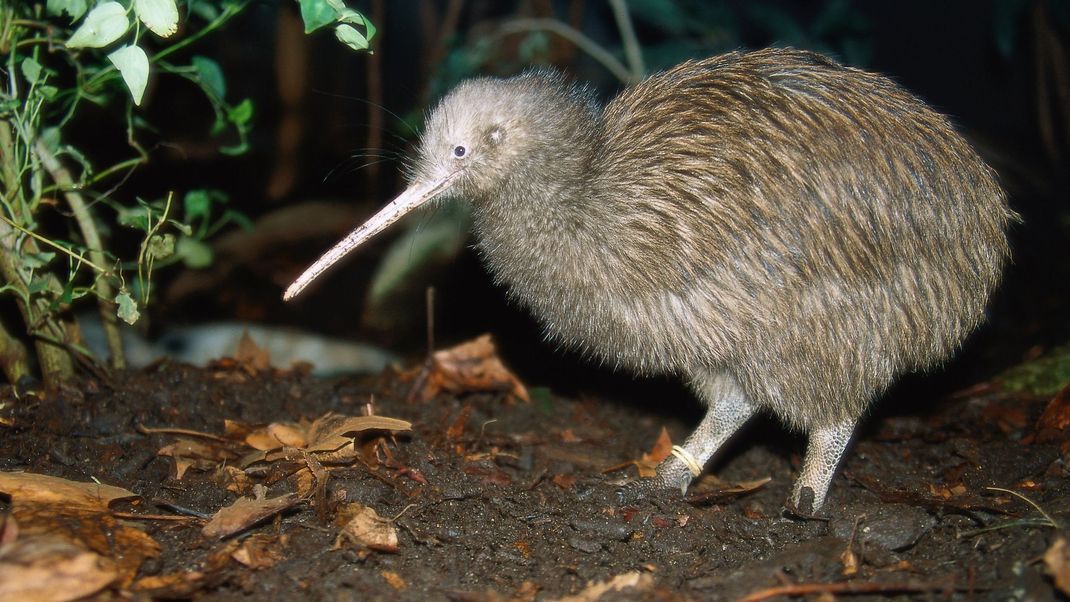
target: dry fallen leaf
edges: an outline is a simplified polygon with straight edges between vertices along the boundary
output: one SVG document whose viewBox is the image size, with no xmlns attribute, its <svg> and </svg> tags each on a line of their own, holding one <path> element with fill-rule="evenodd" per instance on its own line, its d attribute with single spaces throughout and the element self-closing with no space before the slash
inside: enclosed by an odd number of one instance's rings
<svg viewBox="0 0 1070 602">
<path fill-rule="evenodd" d="M 203 536 L 222 538 L 241 531 L 264 519 L 284 511 L 298 503 L 301 499 L 295 494 L 288 494 L 272 498 L 265 498 L 266 488 L 258 484 L 254 489 L 255 498 L 240 498 L 232 504 L 217 511 L 209 522 L 202 530 Z"/>
<path fill-rule="evenodd" d="M 374 509 L 355 502 L 351 502 L 340 507 L 335 516 L 335 524 L 341 527 L 338 546 L 343 538 L 360 545 L 382 550 L 396 550 L 398 546 L 398 538 L 395 526 L 392 522 L 379 516 Z"/>
<path fill-rule="evenodd" d="M 576 475 L 569 475 L 557 474 L 552 477 L 553 484 L 563 490 L 568 490 L 573 487 L 577 479 Z"/>
<path fill-rule="evenodd" d="M 206 575 L 200 571 L 179 571 L 160 575 L 153 575 L 144 577 L 138 580 L 131 586 L 131 590 L 140 593 L 147 593 L 154 599 L 166 599 L 187 598 L 201 588 Z"/>
<path fill-rule="evenodd" d="M 1070 546 L 1065 538 L 1059 537 L 1053 543 L 1045 553 L 1043 558 L 1046 570 L 1053 580 L 1057 588 L 1065 595 L 1070 595 Z"/>
<path fill-rule="evenodd" d="M 307 445 L 306 434 L 308 430 L 308 425 L 304 425 L 284 422 L 277 422 L 249 433 L 244 439 L 247 445 L 257 450 L 268 451 L 288 446 L 301 448 Z"/>
<path fill-rule="evenodd" d="M 665 427 L 662 427 L 657 440 L 649 453 L 644 453 L 641 458 L 635 463 L 638 469 L 640 477 L 649 478 L 656 476 L 656 467 L 671 454 L 673 443 Z"/>
<path fill-rule="evenodd" d="M 449 441 L 456 441 L 463 437 L 468 421 L 474 408 L 471 404 L 465 404 L 461 409 L 457 416 L 448 427 L 446 431 L 446 439 Z M 459 453 L 463 453 L 462 449 Z"/>
<path fill-rule="evenodd" d="M 16 519 L 9 513 L 0 514 L 0 546 L 12 544 L 19 538 L 19 528 Z"/>
<path fill-rule="evenodd" d="M 615 576 L 606 582 L 591 583 L 582 591 L 576 594 L 560 598 L 558 602 L 596 602 L 604 595 L 611 592 L 619 592 L 623 597 L 623 592 L 627 591 L 627 598 L 639 599 L 643 598 L 642 594 L 651 591 L 654 586 L 653 578 L 650 574 L 635 571 Z"/>
<path fill-rule="evenodd" d="M 243 495 L 250 491 L 253 486 L 253 481 L 246 473 L 239 468 L 232 465 L 226 465 L 218 468 L 213 476 L 213 480 L 218 484 L 224 487 L 226 490 L 239 495 Z"/>
<path fill-rule="evenodd" d="M 300 469 L 291 476 L 295 482 L 295 489 L 297 494 L 303 499 L 308 498 L 313 492 L 317 484 L 317 479 L 310 468 L 306 467 Z"/>
<path fill-rule="evenodd" d="M 271 567 L 284 558 L 283 548 L 284 544 L 280 537 L 268 534 L 253 534 L 242 541 L 239 548 L 230 554 L 232 558 L 251 569 L 259 569 Z"/>
<path fill-rule="evenodd" d="M 430 400 L 443 391 L 456 394 L 485 391 L 502 391 L 526 402 L 530 400 L 527 389 L 514 374 L 505 367 L 498 354 L 490 334 L 485 334 L 477 338 L 460 344 L 451 348 L 435 352 L 432 357 L 432 369 L 427 375 L 422 387 L 416 397 L 422 401 Z M 422 368 L 416 372 L 422 372 Z"/>
<path fill-rule="evenodd" d="M 382 570 L 381 574 L 387 583 L 396 590 L 400 591 L 405 589 L 409 586 L 401 575 L 393 571 L 386 570 Z"/>
<path fill-rule="evenodd" d="M 271 366 L 270 353 L 265 349 L 259 346 L 246 331 L 240 337 L 234 357 L 240 366 L 254 373 L 268 370 Z"/>
<path fill-rule="evenodd" d="M 64 540 L 60 537 L 41 536 L 22 539 L 15 543 L 0 547 L 0 601 L 64 601 L 75 600 L 92 595 L 110 585 L 118 576 L 118 572 L 110 560 Z"/>
<path fill-rule="evenodd" d="M 48 536 L 61 539 L 80 550 L 102 556 L 109 562 L 108 570 L 121 587 L 128 585 L 145 559 L 159 555 L 160 548 L 155 540 L 137 527 L 124 523 L 107 512 L 111 501 L 138 496 L 127 490 L 91 482 L 85 483 L 32 473 L 0 473 L 0 489 L 12 497 L 11 514 L 18 519 L 20 533 L 24 536 Z M 59 579 L 67 578 L 58 574 Z"/>
<path fill-rule="evenodd" d="M 1035 428 L 1035 441 L 1039 443 L 1052 442 L 1063 440 L 1070 438 L 1070 385 L 1067 385 L 1054 396 L 1047 405 L 1043 413 L 1037 421 Z"/>
<path fill-rule="evenodd" d="M 0 472 L 0 491 L 9 495 L 14 504 L 49 504 L 58 505 L 68 508 L 81 508 L 102 511 L 106 511 L 111 501 L 139 496 L 125 489 L 93 482 L 77 482 L 46 475 L 22 472 Z"/>
<path fill-rule="evenodd" d="M 686 498 L 687 503 L 702 505 L 719 501 L 729 498 L 738 497 L 758 489 L 771 482 L 772 478 L 768 477 L 754 480 L 733 482 L 723 481 L 712 475 L 704 475 L 695 482 Z"/>
<path fill-rule="evenodd" d="M 157 456 L 168 456 L 173 458 L 175 462 L 175 480 L 181 480 L 187 470 L 193 466 L 201 470 L 211 470 L 222 462 L 236 458 L 236 454 L 225 447 L 224 443 L 212 439 L 204 441 L 180 437 L 170 444 L 163 447 L 157 452 Z"/>
<path fill-rule="evenodd" d="M 311 452 L 332 451 L 336 450 L 347 444 L 352 444 L 352 434 L 369 430 L 398 431 L 411 431 L 411 423 L 403 420 L 376 415 L 368 416 L 346 416 L 329 413 L 313 422 L 308 431 L 308 445 L 306 449 Z"/>
<path fill-rule="evenodd" d="M 514 602 L 534 602 L 539 591 L 539 586 L 533 582 L 525 579 L 511 598 Z"/>
</svg>

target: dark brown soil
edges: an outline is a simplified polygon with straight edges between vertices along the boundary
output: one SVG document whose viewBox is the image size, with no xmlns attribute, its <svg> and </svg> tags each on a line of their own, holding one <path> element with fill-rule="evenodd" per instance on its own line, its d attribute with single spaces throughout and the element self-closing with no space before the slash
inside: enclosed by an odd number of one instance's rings
<svg viewBox="0 0 1070 602">
<path fill-rule="evenodd" d="M 862 599 L 1043 600 L 1060 596 L 1042 558 L 1064 530 L 1048 525 L 1038 509 L 1000 487 L 1028 498 L 1060 525 L 1070 524 L 1070 495 L 1064 435 L 1038 437 L 1035 426 L 1049 399 L 1013 397 L 997 390 L 929 401 L 922 415 L 873 418 L 861 434 L 833 486 L 824 521 L 787 518 L 781 510 L 800 459 L 801 442 L 767 419 L 744 432 L 712 469 L 722 481 L 691 488 L 715 492 L 690 502 L 673 493 L 626 508 L 614 501 L 616 484 L 635 475 L 635 467 L 606 474 L 605 469 L 636 459 L 653 446 L 666 417 L 604 399 L 574 400 L 539 393 L 531 403 L 511 403 L 498 394 L 443 395 L 427 403 L 404 402 L 407 386 L 395 377 L 318 381 L 299 372 L 257 373 L 234 364 L 207 369 L 165 364 L 146 371 L 120 374 L 109 383 L 93 380 L 38 396 L 7 389 L 1 399 L 5 426 L 0 426 L 0 469 L 27 471 L 124 487 L 142 496 L 141 503 L 113 503 L 113 511 L 159 515 L 211 514 L 237 499 L 206 471 L 193 468 L 176 481 L 173 459 L 156 453 L 176 438 L 168 433 L 142 434 L 140 427 L 168 427 L 223 434 L 225 419 L 257 424 L 315 418 L 328 411 L 357 416 L 374 393 L 374 413 L 412 421 L 413 431 L 386 444 L 387 453 L 374 469 L 361 463 L 331 471 L 325 502 L 305 501 L 284 514 L 222 541 L 202 536 L 203 521 L 134 520 L 162 546 L 160 555 L 143 563 L 137 577 L 198 573 L 199 577 L 140 595 L 189 596 L 201 599 L 555 599 L 633 571 L 652 579 L 601 599 L 733 599 L 777 587 Z M 342 544 L 331 516 L 342 499 L 370 505 L 381 517 L 393 518 L 400 539 L 395 550 Z M 280 557 L 271 567 L 253 570 L 221 553 L 252 535 L 264 536 Z M 675 441 L 681 440 L 691 425 L 670 419 L 665 425 Z M 294 490 L 293 479 L 281 478 L 269 486 L 270 497 Z M 769 484 L 735 494 L 730 486 L 768 478 Z"/>
</svg>

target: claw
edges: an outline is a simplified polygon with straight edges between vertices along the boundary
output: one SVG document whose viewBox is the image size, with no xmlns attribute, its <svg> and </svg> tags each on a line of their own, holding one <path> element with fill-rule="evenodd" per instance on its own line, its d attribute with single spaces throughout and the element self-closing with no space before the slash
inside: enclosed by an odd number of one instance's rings
<svg viewBox="0 0 1070 602">
<path fill-rule="evenodd" d="M 813 489 L 807 486 L 802 486 L 797 493 L 787 500 L 784 505 L 785 514 L 789 517 L 806 520 L 829 521 L 830 517 L 816 513 L 814 506 L 814 501 L 815 497 Z"/>
</svg>

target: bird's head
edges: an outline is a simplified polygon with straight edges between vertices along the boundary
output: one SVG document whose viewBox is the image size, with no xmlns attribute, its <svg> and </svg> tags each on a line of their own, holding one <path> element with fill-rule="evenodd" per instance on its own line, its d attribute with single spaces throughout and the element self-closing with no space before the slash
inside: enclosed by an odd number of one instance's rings
<svg viewBox="0 0 1070 602">
<path fill-rule="evenodd" d="M 548 71 L 534 71 L 509 79 L 480 78 L 463 82 L 443 98 L 429 115 L 418 148 L 417 157 L 409 175 L 410 186 L 386 206 L 330 249 L 293 282 L 284 294 L 284 300 L 292 299 L 317 277 L 352 250 L 412 211 L 435 199 L 463 197 L 476 203 L 491 198 L 511 179 L 521 178 L 533 171 L 544 170 L 561 155 L 560 145 L 577 135 L 567 129 L 589 127 L 589 118 L 598 110 L 593 97 L 585 88 L 567 84 L 561 75 Z"/>
</svg>

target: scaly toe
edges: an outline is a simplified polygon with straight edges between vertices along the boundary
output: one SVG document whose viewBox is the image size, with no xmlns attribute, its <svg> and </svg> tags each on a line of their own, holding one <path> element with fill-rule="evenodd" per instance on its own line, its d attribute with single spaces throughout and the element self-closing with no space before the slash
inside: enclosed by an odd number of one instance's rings
<svg viewBox="0 0 1070 602">
<path fill-rule="evenodd" d="M 618 488 L 617 495 L 619 503 L 628 504 L 667 490 L 671 490 L 682 496 L 686 491 L 692 479 L 692 475 L 682 462 L 673 457 L 658 466 L 655 478 L 641 478 L 625 484 Z"/>
</svg>

